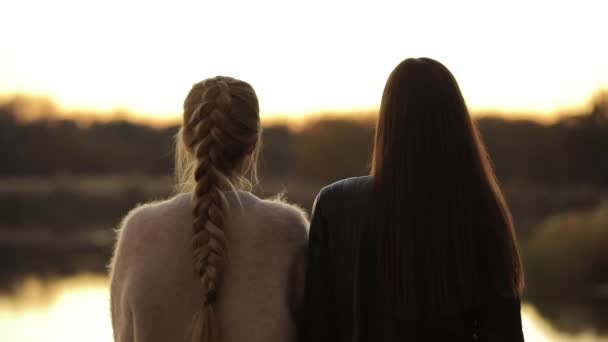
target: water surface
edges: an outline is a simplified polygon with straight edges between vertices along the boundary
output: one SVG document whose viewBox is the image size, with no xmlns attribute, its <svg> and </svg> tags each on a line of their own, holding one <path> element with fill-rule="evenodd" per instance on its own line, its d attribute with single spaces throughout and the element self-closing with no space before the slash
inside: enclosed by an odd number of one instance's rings
<svg viewBox="0 0 608 342">
<path fill-rule="evenodd" d="M 33 278 L 27 279 L 14 294 L 0 296 L 0 342 L 26 342 L 30 341 L 63 342 L 81 341 L 100 342 L 111 342 L 112 338 L 109 303 L 108 281 L 106 277 L 90 275 L 79 276 L 42 282 Z M 557 332 L 547 321 L 540 316 L 532 305 L 524 304 L 522 308 L 522 321 L 526 341 L 537 342 L 608 342 L 608 337 L 598 337 L 591 333 L 569 335 Z"/>
</svg>

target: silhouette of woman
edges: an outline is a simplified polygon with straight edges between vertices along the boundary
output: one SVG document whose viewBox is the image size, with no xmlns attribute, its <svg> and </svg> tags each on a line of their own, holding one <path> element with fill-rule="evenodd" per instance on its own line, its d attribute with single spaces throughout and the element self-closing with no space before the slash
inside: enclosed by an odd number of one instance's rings
<svg viewBox="0 0 608 342">
<path fill-rule="evenodd" d="M 523 341 L 519 299 L 524 286 L 523 272 L 510 213 L 496 180 L 486 152 L 455 79 L 446 67 L 431 58 L 406 59 L 396 67 L 389 77 L 384 92 L 377 124 L 371 175 L 343 180 L 324 188 L 317 197 L 309 237 L 309 259 L 303 321 L 299 340 L 314 342 L 333 341 Z"/>
<path fill-rule="evenodd" d="M 206 342 L 227 341 L 289 341 L 295 338 L 296 313 L 300 311 L 303 293 L 308 221 L 301 210 L 280 201 L 262 200 L 247 191 L 246 173 L 255 174 L 261 129 L 257 97 L 252 87 L 245 82 L 227 77 L 215 77 L 195 84 L 185 99 L 183 124 L 178 134 L 176 163 L 178 186 L 182 193 L 169 200 L 142 205 L 134 210 L 125 218 L 119 231 L 111 271 L 111 310 L 115 341 L 201 341 Z"/>
</svg>

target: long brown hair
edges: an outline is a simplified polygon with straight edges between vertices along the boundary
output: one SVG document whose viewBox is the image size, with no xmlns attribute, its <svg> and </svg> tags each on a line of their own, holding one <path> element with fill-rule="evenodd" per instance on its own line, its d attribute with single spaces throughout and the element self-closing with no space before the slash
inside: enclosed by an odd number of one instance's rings
<svg viewBox="0 0 608 342">
<path fill-rule="evenodd" d="M 372 166 L 373 190 L 372 230 L 377 238 L 376 251 L 380 281 L 387 301 L 397 314 L 406 318 L 430 318 L 461 311 L 499 296 L 518 297 L 523 291 L 523 272 L 510 213 L 494 174 L 487 154 L 476 127 L 472 121 L 456 80 L 448 69 L 437 61 L 425 58 L 403 60 L 391 73 L 384 90 L 376 132 Z"/>
<path fill-rule="evenodd" d="M 205 80 L 194 85 L 185 99 L 183 125 L 178 134 L 176 169 L 179 190 L 192 190 L 193 200 L 193 232 L 192 241 L 194 270 L 201 281 L 204 291 L 201 295 L 201 307 L 194 319 L 192 335 L 192 342 L 215 342 L 220 339 L 219 328 L 214 309 L 214 305 L 218 298 L 218 292 L 227 256 L 227 243 L 224 231 L 224 220 L 229 208 L 225 195 L 226 191 L 246 188 L 248 183 L 242 176 L 248 170 L 255 176 L 256 165 L 260 142 L 261 128 L 257 95 L 248 83 L 228 77 L 219 76 Z"/>
</svg>

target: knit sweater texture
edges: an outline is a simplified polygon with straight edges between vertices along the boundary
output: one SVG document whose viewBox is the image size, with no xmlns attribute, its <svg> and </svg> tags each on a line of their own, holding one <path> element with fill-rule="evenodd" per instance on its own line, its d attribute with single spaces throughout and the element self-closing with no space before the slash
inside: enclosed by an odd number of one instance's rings
<svg viewBox="0 0 608 342">
<path fill-rule="evenodd" d="M 247 192 L 227 193 L 229 209 L 225 217 L 225 231 L 227 238 L 227 262 L 219 285 L 216 309 L 222 342 L 248 341 L 252 342 L 295 341 L 296 327 L 303 297 L 306 258 L 308 219 L 302 210 L 281 200 L 263 200 Z M 203 303 L 204 293 L 200 280 L 194 270 L 192 252 L 192 194 L 185 193 L 168 200 L 140 205 L 125 217 L 118 230 L 114 254 L 110 267 L 111 311 L 114 336 L 116 342 L 190 341 L 192 319 Z"/>
</svg>

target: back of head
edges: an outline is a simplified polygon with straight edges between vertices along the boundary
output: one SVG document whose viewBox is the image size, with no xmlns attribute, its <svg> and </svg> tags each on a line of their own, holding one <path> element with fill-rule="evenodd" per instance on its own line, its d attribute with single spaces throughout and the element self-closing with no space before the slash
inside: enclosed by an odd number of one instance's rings
<svg viewBox="0 0 608 342">
<path fill-rule="evenodd" d="M 193 320 L 192 341 L 214 342 L 219 339 L 219 329 L 214 310 L 218 290 L 226 260 L 227 247 L 224 226 L 225 217 L 228 206 L 225 195 L 226 191 L 241 189 L 247 185 L 244 175 L 250 170 L 255 177 L 256 162 L 260 143 L 261 129 L 257 97 L 252 87 L 245 82 L 231 78 L 218 76 L 195 84 L 185 99 L 183 125 L 178 134 L 176 168 L 178 184 L 181 190 L 191 190 L 193 194 L 193 236 L 192 241 L 194 270 L 202 283 L 204 291 L 201 295 L 201 309 Z"/>
<path fill-rule="evenodd" d="M 387 300 L 399 315 L 410 318 L 427 318 L 461 311 L 499 295 L 517 297 L 523 288 L 523 279 L 519 256 L 509 211 L 497 183 L 485 150 L 456 81 L 448 69 L 439 62 L 426 58 L 404 60 L 390 75 L 384 91 L 376 132 L 372 169 L 373 183 L 373 228 L 376 232 L 380 283 L 384 286 Z"/>
</svg>

